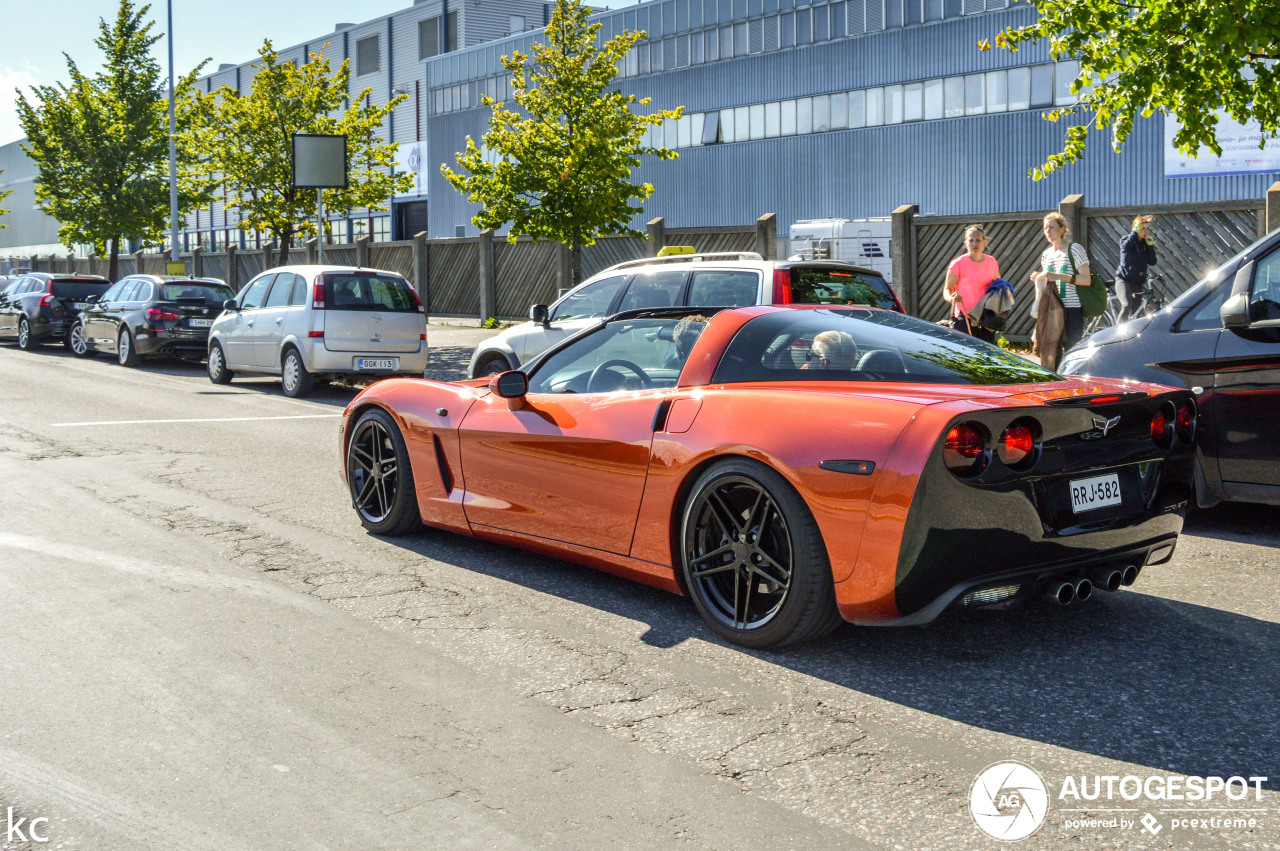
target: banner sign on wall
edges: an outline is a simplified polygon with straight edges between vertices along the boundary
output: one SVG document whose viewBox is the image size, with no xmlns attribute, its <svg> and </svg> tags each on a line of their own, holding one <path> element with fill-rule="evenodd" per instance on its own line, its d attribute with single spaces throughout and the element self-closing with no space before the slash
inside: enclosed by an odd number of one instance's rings
<svg viewBox="0 0 1280 851">
<path fill-rule="evenodd" d="M 1220 158 L 1206 148 L 1201 148 L 1197 157 L 1191 157 L 1177 151 L 1172 141 L 1181 128 L 1181 124 L 1170 116 L 1165 115 L 1164 172 L 1166 178 L 1255 174 L 1280 172 L 1280 138 L 1268 138 L 1266 148 L 1259 148 L 1263 134 L 1257 122 L 1241 124 L 1219 111 L 1216 135 L 1223 154 Z"/>
<path fill-rule="evenodd" d="M 405 192 L 397 194 L 397 198 L 421 196 L 427 195 L 428 179 L 425 171 L 426 159 L 426 142 L 402 142 L 398 144 L 395 169 L 397 173 L 410 173 L 414 178 L 414 184 Z"/>
</svg>

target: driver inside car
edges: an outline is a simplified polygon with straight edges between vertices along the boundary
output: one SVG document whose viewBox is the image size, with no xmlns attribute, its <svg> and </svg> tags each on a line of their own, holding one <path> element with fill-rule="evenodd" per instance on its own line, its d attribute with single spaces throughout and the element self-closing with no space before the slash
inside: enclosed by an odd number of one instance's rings
<svg viewBox="0 0 1280 851">
<path fill-rule="evenodd" d="M 852 336 L 844 331 L 828 330 L 816 335 L 806 356 L 806 362 L 800 369 L 852 370 L 857 360 L 857 347 Z"/>
</svg>

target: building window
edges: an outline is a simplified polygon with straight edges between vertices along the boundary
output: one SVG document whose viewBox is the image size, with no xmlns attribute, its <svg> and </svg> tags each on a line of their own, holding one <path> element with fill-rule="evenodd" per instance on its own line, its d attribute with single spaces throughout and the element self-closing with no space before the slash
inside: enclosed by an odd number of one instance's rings
<svg viewBox="0 0 1280 851">
<path fill-rule="evenodd" d="M 884 124 L 898 124 L 903 122 L 903 86 L 899 85 L 884 86 Z"/>
<path fill-rule="evenodd" d="M 442 41 L 444 45 L 444 51 L 450 51 L 457 50 L 459 45 L 458 38 L 458 32 L 457 11 L 449 12 L 445 17 L 445 32 Z"/>
<path fill-rule="evenodd" d="M 986 109 L 987 113 L 1002 112 L 1007 109 L 1007 75 L 1005 71 L 994 71 L 986 73 Z"/>
<path fill-rule="evenodd" d="M 903 86 L 903 120 L 908 122 L 922 120 L 924 116 L 923 91 L 924 83 L 913 83 Z"/>
<path fill-rule="evenodd" d="M 1075 61 L 1065 61 L 1056 64 L 1055 106 L 1068 106 L 1077 102 L 1078 96 L 1071 93 L 1070 89 L 1074 80 L 1079 73 L 1079 63 Z"/>
<path fill-rule="evenodd" d="M 1053 88 L 1054 66 L 1050 64 L 1031 66 L 1031 107 L 1037 107 L 1049 106 L 1052 102 Z"/>
<path fill-rule="evenodd" d="M 825 132 L 831 129 L 830 107 L 831 97 L 826 95 L 813 97 L 813 114 L 812 118 L 813 126 L 813 132 Z"/>
<path fill-rule="evenodd" d="M 866 126 L 879 126 L 883 124 L 885 112 L 884 105 L 884 90 L 879 87 L 865 91 L 866 105 Z"/>
<path fill-rule="evenodd" d="M 845 129 L 848 127 L 848 97 L 846 93 L 841 92 L 830 96 L 830 129 L 834 130 Z"/>
<path fill-rule="evenodd" d="M 378 72 L 380 68 L 379 36 L 375 35 L 356 41 L 356 75 L 361 76 Z"/>
<path fill-rule="evenodd" d="M 510 15 L 509 21 L 508 35 L 512 35 L 522 33 L 526 30 L 526 21 L 525 16 L 517 15 Z"/>
<path fill-rule="evenodd" d="M 965 89 L 965 115 L 975 115 L 984 113 L 985 103 L 985 74 L 972 74 L 964 77 Z"/>
<path fill-rule="evenodd" d="M 425 19 L 418 22 L 418 59 L 423 60 L 441 54 L 440 20 L 439 16 Z"/>
<path fill-rule="evenodd" d="M 939 119 L 943 118 L 944 90 L 944 80 L 936 79 L 924 82 L 924 116 L 925 120 Z"/>
<path fill-rule="evenodd" d="M 1026 67 L 1009 69 L 1007 76 L 1008 110 L 1022 110 L 1030 107 L 1030 68 Z"/>
<path fill-rule="evenodd" d="M 860 128 L 866 125 L 866 112 L 865 93 L 862 91 L 855 91 L 848 94 L 848 126 L 852 129 Z"/>
<path fill-rule="evenodd" d="M 796 45 L 801 46 L 812 43 L 812 27 L 811 23 L 812 13 L 810 9 L 800 9 L 795 13 Z"/>
<path fill-rule="evenodd" d="M 782 48 L 789 48 L 795 46 L 795 22 L 793 13 L 780 14 L 780 43 Z"/>
<path fill-rule="evenodd" d="M 716 144 L 722 141 L 720 137 L 719 126 L 720 112 L 704 113 L 704 123 L 702 137 L 702 143 L 705 145 L 711 145 Z"/>
<path fill-rule="evenodd" d="M 764 104 L 757 104 L 749 107 L 749 139 L 754 140 L 765 138 L 765 120 L 764 116 L 765 108 Z"/>
<path fill-rule="evenodd" d="M 391 231 L 390 224 L 391 220 L 389 216 L 380 216 L 373 219 L 372 242 L 385 242 L 390 241 L 391 235 Z"/>
<path fill-rule="evenodd" d="M 964 77 L 949 77 L 944 80 L 944 117 L 949 118 L 958 117 L 964 115 Z"/>
<path fill-rule="evenodd" d="M 797 131 L 797 103 L 794 99 L 780 102 L 780 121 L 781 135 L 786 136 L 795 135 Z"/>
<path fill-rule="evenodd" d="M 691 139 L 694 146 L 703 144 L 704 140 L 704 130 L 707 123 L 707 116 L 702 113 L 698 113 L 692 116 L 691 129 Z"/>
<path fill-rule="evenodd" d="M 780 103 L 777 102 L 765 103 L 764 110 L 765 138 L 773 138 L 779 136 L 781 129 L 781 116 Z"/>
</svg>

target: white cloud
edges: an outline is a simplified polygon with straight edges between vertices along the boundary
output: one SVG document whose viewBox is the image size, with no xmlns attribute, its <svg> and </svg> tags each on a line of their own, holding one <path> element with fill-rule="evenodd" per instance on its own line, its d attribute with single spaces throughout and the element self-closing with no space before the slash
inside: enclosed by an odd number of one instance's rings
<svg viewBox="0 0 1280 851">
<path fill-rule="evenodd" d="M 15 89 L 20 87 L 30 99 L 30 87 L 39 82 L 39 69 L 25 62 L 21 68 L 4 67 L 0 69 L 0 146 L 23 138 L 23 133 L 18 120 Z"/>
</svg>

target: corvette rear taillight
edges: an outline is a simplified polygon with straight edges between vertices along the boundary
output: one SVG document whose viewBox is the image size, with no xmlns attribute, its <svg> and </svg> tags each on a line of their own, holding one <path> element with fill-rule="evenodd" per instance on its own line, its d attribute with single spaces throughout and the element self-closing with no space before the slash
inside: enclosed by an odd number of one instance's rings
<svg viewBox="0 0 1280 851">
<path fill-rule="evenodd" d="M 989 434 L 984 426 L 974 421 L 953 426 L 945 435 L 943 456 L 945 465 L 955 474 L 963 476 L 970 476 L 980 472 L 986 465 L 987 456 L 986 447 Z"/>
<path fill-rule="evenodd" d="M 313 288 L 313 297 L 312 308 L 315 310 L 325 310 L 325 302 L 324 285 L 322 276 L 318 276 L 315 280 Z"/>
<path fill-rule="evenodd" d="M 1165 447 L 1171 445 L 1173 432 L 1171 419 L 1165 405 L 1160 407 L 1151 420 L 1150 429 L 1151 438 L 1158 446 Z"/>
<path fill-rule="evenodd" d="M 1188 401 L 1179 408 L 1175 419 L 1175 430 L 1178 436 L 1183 442 L 1190 444 L 1194 442 L 1197 420 L 1196 413 L 1193 403 Z"/>
<path fill-rule="evenodd" d="M 789 270 L 785 269 L 776 269 L 774 274 L 772 304 L 788 304 L 792 302 L 791 283 L 791 278 Z"/>
<path fill-rule="evenodd" d="M 1003 448 L 1003 460 L 1006 465 L 1013 466 L 1020 464 L 1030 456 L 1035 446 L 1034 435 L 1030 427 L 1023 425 L 1014 425 L 1006 429 L 1002 438 Z"/>
<path fill-rule="evenodd" d="M 175 321 L 180 319 L 179 314 L 158 308 L 153 307 L 145 310 L 144 315 L 147 320 L 151 322 L 164 321 Z"/>
</svg>

